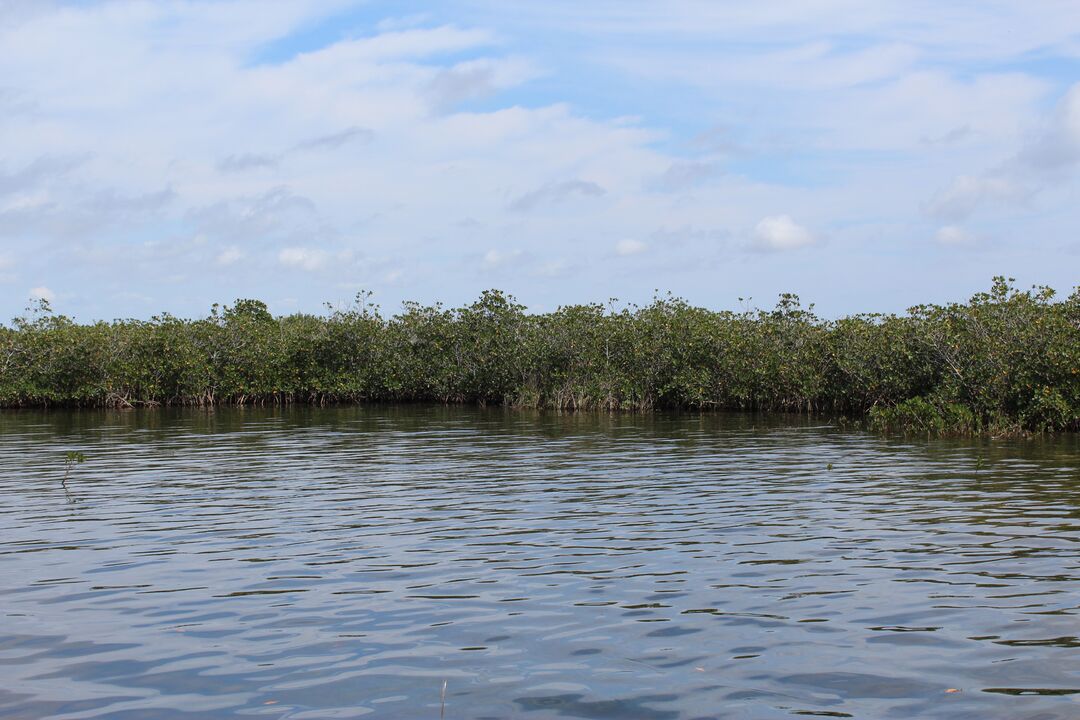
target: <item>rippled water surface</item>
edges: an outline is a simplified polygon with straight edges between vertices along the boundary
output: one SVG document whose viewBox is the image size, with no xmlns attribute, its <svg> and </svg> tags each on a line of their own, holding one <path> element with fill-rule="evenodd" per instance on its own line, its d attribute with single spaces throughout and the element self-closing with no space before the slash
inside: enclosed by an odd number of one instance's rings
<svg viewBox="0 0 1080 720">
<path fill-rule="evenodd" d="M 1035 441 L 904 441 L 826 427 L 805 419 L 766 422 L 748 415 L 559 416 L 489 409 L 373 408 L 172 412 L 0 413 L 0 718 L 440 718 L 785 718 L 800 716 L 879 718 L 1079 718 L 1080 709 L 1080 441 L 1074 436 Z M 87 455 L 62 486 L 66 450 Z"/>
</svg>

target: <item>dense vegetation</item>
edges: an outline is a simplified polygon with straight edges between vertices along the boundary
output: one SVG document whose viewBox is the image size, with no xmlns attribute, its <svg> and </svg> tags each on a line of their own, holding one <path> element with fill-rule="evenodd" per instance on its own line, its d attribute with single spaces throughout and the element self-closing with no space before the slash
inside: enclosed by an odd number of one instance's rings
<svg viewBox="0 0 1080 720">
<path fill-rule="evenodd" d="M 44 303 L 0 331 L 0 406 L 128 406 L 174 404 L 406 401 L 464 402 L 572 409 L 724 408 L 775 411 L 815 411 L 866 419 L 877 427 L 923 432 L 1014 432 L 1080 430 L 1080 289 L 1061 301 L 1046 287 L 1021 292 L 1005 279 L 996 277 L 992 289 L 960 304 L 917 306 L 904 315 L 858 315 L 833 321 L 820 319 L 794 295 L 783 295 L 773 311 L 713 312 L 672 297 L 657 298 L 649 306 L 617 310 L 597 304 L 565 307 L 549 314 L 530 314 L 501 292 L 488 291 L 474 304 L 456 309 L 408 303 L 399 315 L 387 318 L 361 294 L 353 307 L 320 316 L 300 314 L 274 318 L 261 301 L 241 300 L 195 321 L 162 314 L 148 321 L 128 320 L 81 325 L 51 312 Z"/>
</svg>

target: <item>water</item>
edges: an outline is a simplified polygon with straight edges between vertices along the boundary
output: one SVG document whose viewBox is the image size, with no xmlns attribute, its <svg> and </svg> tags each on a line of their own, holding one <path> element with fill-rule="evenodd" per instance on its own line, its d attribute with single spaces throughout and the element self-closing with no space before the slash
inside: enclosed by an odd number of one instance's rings
<svg viewBox="0 0 1080 720">
<path fill-rule="evenodd" d="M 1038 441 L 903 441 L 830 428 L 799 418 L 768 422 L 748 415 L 623 416 L 543 415 L 494 409 L 374 408 L 105 413 L 3 413 L 0 424 L 0 717 L 196 719 L 244 716 L 276 718 L 768 718 L 811 716 L 874 718 L 1080 718 L 1080 441 L 1074 436 Z M 62 487 L 63 453 L 69 449 L 87 454 Z"/>
</svg>

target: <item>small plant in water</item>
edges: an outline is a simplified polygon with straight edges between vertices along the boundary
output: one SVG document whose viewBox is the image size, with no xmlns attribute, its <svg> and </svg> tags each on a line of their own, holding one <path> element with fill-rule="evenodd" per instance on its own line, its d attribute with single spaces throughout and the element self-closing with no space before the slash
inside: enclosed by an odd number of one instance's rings
<svg viewBox="0 0 1080 720">
<path fill-rule="evenodd" d="M 65 456 L 65 473 L 61 484 L 65 486 L 67 481 L 73 468 L 77 465 L 85 462 L 86 458 L 82 452 L 74 451 L 68 451 Z"/>
</svg>

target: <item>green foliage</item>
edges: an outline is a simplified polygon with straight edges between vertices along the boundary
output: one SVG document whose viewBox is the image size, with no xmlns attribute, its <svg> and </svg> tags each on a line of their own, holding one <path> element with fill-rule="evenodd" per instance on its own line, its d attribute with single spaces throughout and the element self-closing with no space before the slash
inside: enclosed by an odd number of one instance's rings
<svg viewBox="0 0 1080 720">
<path fill-rule="evenodd" d="M 66 482 L 73 468 L 78 465 L 83 463 L 86 459 L 83 453 L 76 451 L 70 451 L 65 454 L 65 473 L 61 482 L 66 487 Z"/>
<path fill-rule="evenodd" d="M 963 434 L 978 431 L 980 427 L 978 420 L 969 408 L 956 403 L 944 401 L 939 398 L 918 396 L 901 402 L 892 407 L 876 406 L 871 409 L 869 414 L 871 425 L 879 429 L 899 431 L 909 434 Z"/>
<path fill-rule="evenodd" d="M 962 303 L 917 306 L 904 315 L 858 315 L 833 321 L 821 319 L 793 295 L 782 295 L 773 311 L 711 312 L 669 295 L 657 297 L 647 306 L 579 305 L 531 315 L 511 297 L 493 289 L 461 309 L 407 302 L 400 313 L 387 319 L 363 292 L 349 308 L 333 308 L 325 315 L 272 316 L 263 302 L 243 299 L 228 307 L 214 306 L 206 319 L 184 320 L 165 314 L 146 321 L 128 320 L 81 325 L 39 303 L 0 331 L 0 406 L 126 406 L 183 404 L 402 401 L 497 404 L 575 409 L 723 408 L 774 411 L 820 411 L 842 416 L 866 416 L 874 427 L 913 433 L 1054 431 L 1080 428 L 1080 290 L 1060 301 L 1048 287 L 1019 291 L 1006 278 L 995 278 L 991 289 Z"/>
</svg>

